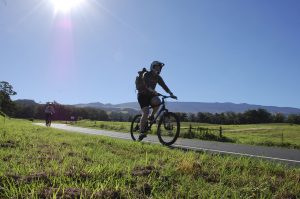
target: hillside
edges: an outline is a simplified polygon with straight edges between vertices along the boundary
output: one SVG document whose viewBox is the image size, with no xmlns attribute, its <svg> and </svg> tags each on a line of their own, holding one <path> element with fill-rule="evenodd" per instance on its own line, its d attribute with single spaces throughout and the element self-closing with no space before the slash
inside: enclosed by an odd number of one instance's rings
<svg viewBox="0 0 300 199">
<path fill-rule="evenodd" d="M 167 102 L 167 108 L 172 111 L 175 112 L 197 113 L 199 112 L 220 113 L 229 112 L 242 113 L 248 110 L 259 109 L 264 109 L 271 113 L 281 113 L 286 115 L 293 114 L 300 114 L 300 108 L 286 107 L 266 106 L 258 105 L 254 105 L 245 103 L 237 104 L 228 102 L 226 103 L 221 103 L 215 102 L 217 103 L 201 102 Z M 72 105 L 78 107 L 87 107 L 98 108 L 110 112 L 119 112 L 128 113 L 133 115 L 138 113 L 140 109 L 138 102 L 132 102 L 117 104 L 105 104 L 98 102 L 93 103 L 82 104 L 78 104 Z M 32 100 L 23 99 L 21 100 L 16 100 L 15 103 L 22 105 L 37 105 L 39 104 Z"/>
<path fill-rule="evenodd" d="M 296 108 L 288 107 L 264 106 L 260 105 L 253 105 L 244 103 L 240 104 L 230 103 L 218 103 L 196 102 L 168 102 L 167 105 L 168 109 L 174 112 L 185 112 L 190 113 L 207 112 L 214 113 L 231 112 L 240 113 L 244 112 L 248 110 L 257 109 L 265 109 L 271 113 L 282 113 L 286 115 L 291 114 L 300 114 L 300 109 Z M 117 104 L 115 105 L 110 104 L 94 103 L 84 104 L 80 104 L 74 105 L 81 107 L 89 107 L 100 108 L 106 110 L 120 110 L 127 109 L 139 110 L 139 106 L 137 102 L 130 102 L 128 103 Z"/>
<path fill-rule="evenodd" d="M 19 99 L 14 101 L 16 104 L 28 106 L 35 105 L 40 105 L 33 100 L 27 99 Z"/>
</svg>

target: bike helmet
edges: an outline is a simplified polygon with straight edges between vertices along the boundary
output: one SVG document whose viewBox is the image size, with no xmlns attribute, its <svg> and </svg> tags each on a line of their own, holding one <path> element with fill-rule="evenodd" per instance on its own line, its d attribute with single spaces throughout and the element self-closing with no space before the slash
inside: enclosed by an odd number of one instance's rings
<svg viewBox="0 0 300 199">
<path fill-rule="evenodd" d="M 153 61 L 151 64 L 150 69 L 150 71 L 154 70 L 155 65 L 156 66 L 160 66 L 161 68 L 162 69 L 165 64 L 161 62 L 157 61 Z"/>
</svg>

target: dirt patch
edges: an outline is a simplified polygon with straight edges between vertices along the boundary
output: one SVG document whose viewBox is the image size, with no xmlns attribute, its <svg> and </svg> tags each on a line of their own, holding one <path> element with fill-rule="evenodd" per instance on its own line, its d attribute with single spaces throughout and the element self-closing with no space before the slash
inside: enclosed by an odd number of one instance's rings
<svg viewBox="0 0 300 199">
<path fill-rule="evenodd" d="M 284 170 L 274 170 L 276 171 L 272 170 L 271 169 L 270 174 L 271 176 L 275 176 L 274 175 L 278 178 L 286 179 L 284 178 L 286 178 L 286 174 Z"/>
<path fill-rule="evenodd" d="M 67 188 L 63 189 L 55 188 L 45 188 L 45 189 L 41 191 L 38 195 L 38 197 L 42 199 L 46 199 L 53 198 L 54 193 L 56 196 L 56 198 L 63 199 L 68 199 L 87 198 L 115 199 L 121 199 L 121 194 L 119 191 L 111 190 L 104 190 L 99 192 L 93 193 L 90 191 L 85 189 L 77 188 Z"/>
<path fill-rule="evenodd" d="M 36 147 L 43 149 L 46 148 L 50 148 L 51 146 L 47 144 L 41 144 Z"/>
<path fill-rule="evenodd" d="M 16 182 L 21 181 L 19 180 L 23 177 L 22 176 L 14 174 L 8 174 L 6 175 L 1 177 L 0 179 L 2 182 L 8 180 L 12 180 L 10 181 Z"/>
<path fill-rule="evenodd" d="M 69 151 L 67 155 L 71 157 L 74 157 L 78 154 L 72 151 L 70 153 Z"/>
<path fill-rule="evenodd" d="M 46 189 L 42 190 L 38 196 L 39 198 L 44 199 L 52 198 L 55 193 L 56 197 L 56 198 L 60 198 L 73 199 L 80 198 L 86 196 L 88 199 L 90 194 L 84 189 L 76 188 L 67 188 L 63 189 L 53 188 L 44 188 Z"/>
<path fill-rule="evenodd" d="M 92 159 L 86 156 L 84 156 L 83 159 L 85 162 L 89 162 L 92 163 L 94 161 Z"/>
<path fill-rule="evenodd" d="M 45 181 L 43 182 L 51 184 L 51 181 L 49 177 L 46 173 L 42 172 L 40 173 L 33 174 L 23 177 L 22 180 L 23 181 L 27 183 L 30 183 L 34 181 Z"/>
<path fill-rule="evenodd" d="M 137 181 L 138 180 L 134 179 L 125 178 L 125 184 L 127 187 L 132 188 L 136 187 L 137 183 Z"/>
<path fill-rule="evenodd" d="M 150 176 L 148 175 L 153 174 L 158 177 L 160 174 L 158 170 L 153 166 L 149 166 L 151 165 L 147 166 L 138 166 L 133 169 L 132 174 L 134 176 Z"/>
<path fill-rule="evenodd" d="M 83 145 L 86 147 L 94 147 L 96 145 L 93 143 L 89 143 L 89 142 Z"/>
<path fill-rule="evenodd" d="M 10 161 L 11 160 L 13 156 L 11 155 L 9 155 L 4 157 L 1 159 L 5 162 Z"/>
<path fill-rule="evenodd" d="M 273 193 L 277 192 L 279 187 L 281 187 L 284 182 L 284 179 L 282 178 L 278 178 L 272 179 L 272 177 L 269 181 L 269 188 L 272 193 Z"/>
<path fill-rule="evenodd" d="M 213 172 L 209 172 L 203 171 L 199 173 L 198 172 L 197 176 L 202 177 L 206 182 L 211 183 L 219 183 L 220 181 L 220 176 L 219 174 L 212 171 Z"/>
<path fill-rule="evenodd" d="M 69 143 L 63 142 L 61 144 L 62 147 L 69 147 L 71 145 Z"/>
<path fill-rule="evenodd" d="M 17 184 L 24 183 L 31 183 L 35 181 L 42 181 L 46 183 L 51 184 L 51 181 L 49 177 L 50 176 L 43 172 L 39 173 L 31 174 L 30 175 L 24 176 L 12 174 L 8 174 L 0 178 L 0 181 L 4 182 L 5 181 L 12 181 Z"/>
<path fill-rule="evenodd" d="M 96 198 L 111 199 L 121 199 L 121 193 L 119 191 L 113 190 L 111 190 L 107 189 L 109 190 L 104 190 L 100 192 L 95 192 L 97 193 L 93 194 L 92 198 Z"/>
<path fill-rule="evenodd" d="M 211 183 L 219 183 L 220 181 L 220 176 L 219 171 L 215 171 L 212 169 L 208 171 L 205 170 L 202 165 L 198 162 L 194 162 L 193 164 L 193 168 L 194 170 L 193 174 L 195 178 L 202 177 L 206 182 Z"/>
<path fill-rule="evenodd" d="M 67 171 L 65 174 L 65 176 L 66 176 L 73 179 L 74 180 L 78 180 L 76 181 L 91 179 L 93 176 L 89 174 L 84 171 L 78 171 L 78 172 L 74 170 L 69 170 L 71 171 Z"/>
<path fill-rule="evenodd" d="M 277 199 L 297 199 L 299 195 L 297 196 L 296 194 L 290 193 L 288 192 L 290 191 L 286 191 L 286 192 L 281 193 L 275 196 L 274 198 Z"/>
<path fill-rule="evenodd" d="M 145 183 L 140 189 L 140 190 L 144 195 L 149 196 L 151 195 L 152 190 L 152 186 L 147 183 Z"/>
<path fill-rule="evenodd" d="M 56 193 L 57 190 L 53 188 L 45 188 L 45 189 L 41 191 L 38 195 L 38 198 L 45 199 L 52 198 L 53 194 Z"/>
<path fill-rule="evenodd" d="M 17 146 L 17 142 L 16 142 L 12 140 L 7 140 L 9 141 L 0 142 L 0 148 L 16 148 Z"/>
</svg>

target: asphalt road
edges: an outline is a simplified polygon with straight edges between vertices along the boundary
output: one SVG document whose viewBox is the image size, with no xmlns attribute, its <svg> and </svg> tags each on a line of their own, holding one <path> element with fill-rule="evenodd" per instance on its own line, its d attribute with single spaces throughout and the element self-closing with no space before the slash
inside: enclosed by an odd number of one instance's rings
<svg viewBox="0 0 300 199">
<path fill-rule="evenodd" d="M 248 145 L 236 144 L 219 142 L 209 141 L 205 141 L 194 139 L 186 139 L 180 138 L 171 146 L 174 147 L 179 148 L 187 150 L 202 151 L 213 153 L 228 154 L 232 155 L 245 156 L 264 159 L 281 162 L 289 165 L 296 166 L 296 167 L 300 166 L 300 150 L 294 149 L 289 149 L 277 147 L 269 147 Z M 76 132 L 88 134 L 100 135 L 112 137 L 120 139 L 124 139 L 131 140 L 130 133 L 123 133 L 115 132 L 104 130 L 98 130 L 94 129 L 71 126 L 64 124 L 54 124 L 54 123 L 50 126 L 53 128 L 60 129 L 72 132 Z M 148 135 L 142 142 L 159 143 L 157 136 L 153 135 Z M 46 124 L 38 123 L 37 125 L 44 126 Z"/>
</svg>

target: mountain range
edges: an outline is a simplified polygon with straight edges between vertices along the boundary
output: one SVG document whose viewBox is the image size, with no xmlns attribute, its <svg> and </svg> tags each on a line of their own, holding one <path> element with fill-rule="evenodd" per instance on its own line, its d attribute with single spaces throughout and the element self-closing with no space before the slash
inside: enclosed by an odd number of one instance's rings
<svg viewBox="0 0 300 199">
<path fill-rule="evenodd" d="M 215 102 L 217 103 L 199 102 L 167 102 L 167 107 L 170 111 L 177 112 L 193 113 L 204 112 L 216 113 L 231 112 L 240 113 L 244 112 L 248 110 L 259 109 L 264 109 L 271 113 L 281 113 L 286 115 L 293 114 L 300 114 L 300 108 L 284 107 L 270 106 L 254 105 L 245 103 L 237 104 L 228 102 L 226 103 L 221 103 Z M 139 112 L 140 108 L 138 102 L 132 102 L 117 104 L 105 104 L 98 102 L 88 103 L 75 104 L 72 106 L 81 107 L 87 107 L 98 108 L 110 112 L 123 112 L 131 114 L 135 114 Z M 33 100 L 24 99 L 15 100 L 16 103 L 22 105 L 39 105 Z"/>
<path fill-rule="evenodd" d="M 167 107 L 170 111 L 177 112 L 193 113 L 204 112 L 216 113 L 229 112 L 241 113 L 248 110 L 259 109 L 264 109 L 271 113 L 281 113 L 286 115 L 293 114 L 300 114 L 300 109 L 296 108 L 288 107 L 264 106 L 260 105 L 255 105 L 243 103 L 242 104 L 228 103 L 219 103 L 197 102 L 167 102 Z M 133 102 L 117 104 L 113 105 L 114 104 L 105 104 L 98 102 L 93 103 L 83 104 L 76 104 L 73 106 L 82 107 L 88 107 L 99 108 L 108 111 L 125 111 L 132 114 L 140 110 L 139 104 L 137 102 Z"/>
<path fill-rule="evenodd" d="M 248 110 L 259 109 L 264 109 L 271 113 L 281 113 L 286 115 L 293 114 L 300 114 L 300 108 L 285 107 L 269 106 L 255 105 L 243 103 L 241 104 L 229 103 L 219 103 L 197 102 L 167 102 L 167 107 L 170 111 L 177 112 L 193 113 L 204 112 L 216 113 L 231 112 L 240 113 L 244 112 Z M 139 104 L 136 102 L 132 102 L 117 104 L 105 104 L 98 102 L 92 103 L 85 103 L 72 105 L 78 107 L 87 107 L 98 108 L 110 112 L 122 112 L 132 114 L 137 114 L 140 110 Z M 15 103 L 22 105 L 39 105 L 33 100 L 29 100 L 25 99 L 23 100 L 16 100 Z"/>
</svg>

